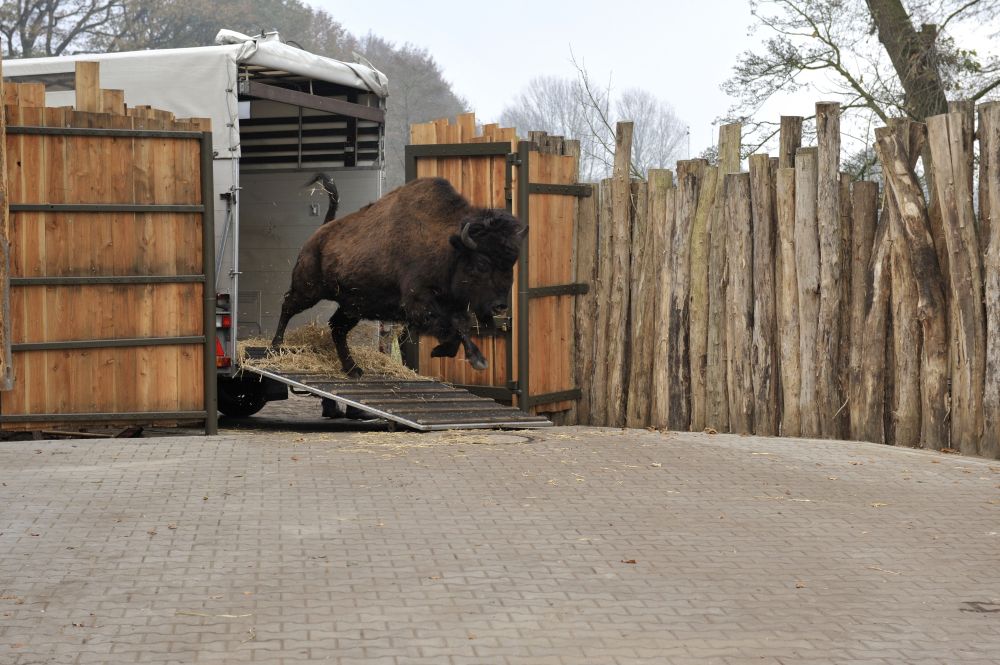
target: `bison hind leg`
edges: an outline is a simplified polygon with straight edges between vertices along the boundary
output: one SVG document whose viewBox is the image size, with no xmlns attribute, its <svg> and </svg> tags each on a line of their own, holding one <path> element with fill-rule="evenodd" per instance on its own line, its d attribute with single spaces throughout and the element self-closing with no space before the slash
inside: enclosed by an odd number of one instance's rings
<svg viewBox="0 0 1000 665">
<path fill-rule="evenodd" d="M 347 342 L 348 333 L 356 326 L 360 319 L 357 315 L 346 313 L 342 307 L 338 307 L 334 314 L 330 317 L 329 322 L 332 340 L 342 365 L 343 370 L 350 378 L 360 378 L 364 372 L 357 365 L 350 352 Z"/>
<path fill-rule="evenodd" d="M 284 336 L 288 323 L 293 316 L 312 307 L 318 303 L 321 298 L 315 297 L 311 294 L 307 295 L 302 294 L 296 291 L 293 284 L 291 289 L 286 293 L 283 300 L 281 312 L 274 336 L 271 343 L 271 348 L 279 348 L 283 343 Z"/>
</svg>

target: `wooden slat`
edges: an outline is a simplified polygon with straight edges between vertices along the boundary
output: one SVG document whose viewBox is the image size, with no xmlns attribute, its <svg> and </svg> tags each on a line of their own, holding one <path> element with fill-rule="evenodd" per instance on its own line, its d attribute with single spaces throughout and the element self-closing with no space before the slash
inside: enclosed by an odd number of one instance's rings
<svg viewBox="0 0 1000 665">
<path fill-rule="evenodd" d="M 102 98 L 100 84 L 100 66 L 98 62 L 76 61 L 75 66 L 75 75 L 76 111 L 96 113 L 101 112 Z"/>
</svg>

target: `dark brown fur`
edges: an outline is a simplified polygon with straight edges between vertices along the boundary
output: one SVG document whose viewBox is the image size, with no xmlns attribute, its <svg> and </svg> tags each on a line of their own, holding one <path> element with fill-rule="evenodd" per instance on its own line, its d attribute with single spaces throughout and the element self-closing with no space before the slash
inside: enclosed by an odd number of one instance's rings
<svg viewBox="0 0 1000 665">
<path fill-rule="evenodd" d="M 361 319 L 406 322 L 414 332 L 436 335 L 441 343 L 432 353 L 454 357 L 460 343 L 465 347 L 466 355 L 478 370 L 486 367 L 485 359 L 468 337 L 477 320 L 488 324 L 494 314 L 504 309 L 512 281 L 514 265 L 526 228 L 504 210 L 474 208 L 442 178 L 415 179 L 355 213 L 323 224 L 304 245 L 293 270 L 291 286 L 284 299 L 281 316 L 272 345 L 280 347 L 289 318 L 323 300 L 337 301 L 339 307 L 330 320 L 331 333 L 345 371 L 354 376 L 361 375 L 346 345 L 347 332 Z M 466 225 L 475 250 L 462 241 L 461 234 Z"/>
</svg>

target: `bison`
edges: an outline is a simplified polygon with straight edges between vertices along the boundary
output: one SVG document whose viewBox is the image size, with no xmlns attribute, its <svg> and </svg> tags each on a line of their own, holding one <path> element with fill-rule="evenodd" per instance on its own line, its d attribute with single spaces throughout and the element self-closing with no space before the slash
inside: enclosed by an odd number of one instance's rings
<svg viewBox="0 0 1000 665">
<path fill-rule="evenodd" d="M 355 378 L 362 375 L 347 346 L 347 333 L 362 319 L 405 322 L 414 332 L 436 336 L 440 343 L 432 351 L 432 356 L 455 357 L 461 344 L 473 368 L 485 369 L 489 364 L 469 336 L 478 325 L 491 326 L 493 317 L 506 313 L 515 263 L 528 228 L 505 210 L 474 207 L 443 178 L 425 178 L 412 181 L 358 211 L 320 226 L 303 246 L 293 270 L 290 289 L 286 292 L 272 347 L 280 347 L 289 318 L 323 300 L 337 301 L 338 307 L 329 321 L 332 339 L 345 373 Z"/>
</svg>

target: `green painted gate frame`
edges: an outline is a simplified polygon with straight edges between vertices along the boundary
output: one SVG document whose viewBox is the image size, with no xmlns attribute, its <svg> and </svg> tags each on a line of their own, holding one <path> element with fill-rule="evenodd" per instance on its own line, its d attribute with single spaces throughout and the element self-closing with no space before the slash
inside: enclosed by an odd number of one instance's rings
<svg viewBox="0 0 1000 665">
<path fill-rule="evenodd" d="M 504 386 L 488 386 L 464 385 L 458 386 L 474 394 L 510 404 L 516 394 L 522 410 L 542 404 L 581 399 L 582 394 L 579 387 L 564 391 L 534 395 L 530 395 L 529 340 L 530 335 L 529 308 L 530 299 L 563 295 L 579 295 L 589 293 L 589 284 L 577 283 L 529 288 L 529 241 L 527 236 L 522 244 L 518 260 L 518 324 L 515 332 L 509 324 L 497 330 L 506 338 L 507 362 Z M 537 145 L 529 141 L 519 141 L 517 152 L 510 152 L 510 142 L 409 145 L 405 146 L 405 181 L 408 182 L 417 178 L 417 160 L 422 157 L 471 157 L 500 156 L 505 158 L 505 206 L 508 212 L 513 212 L 513 167 L 518 166 L 518 217 L 522 223 L 529 225 L 529 199 L 531 194 L 541 194 L 583 197 L 591 196 L 591 187 L 584 185 L 562 185 L 530 182 L 529 173 L 530 153 L 538 149 Z M 404 362 L 415 371 L 419 369 L 419 336 L 408 335 L 403 347 Z M 518 342 L 518 381 L 512 379 L 514 333 Z"/>
</svg>

